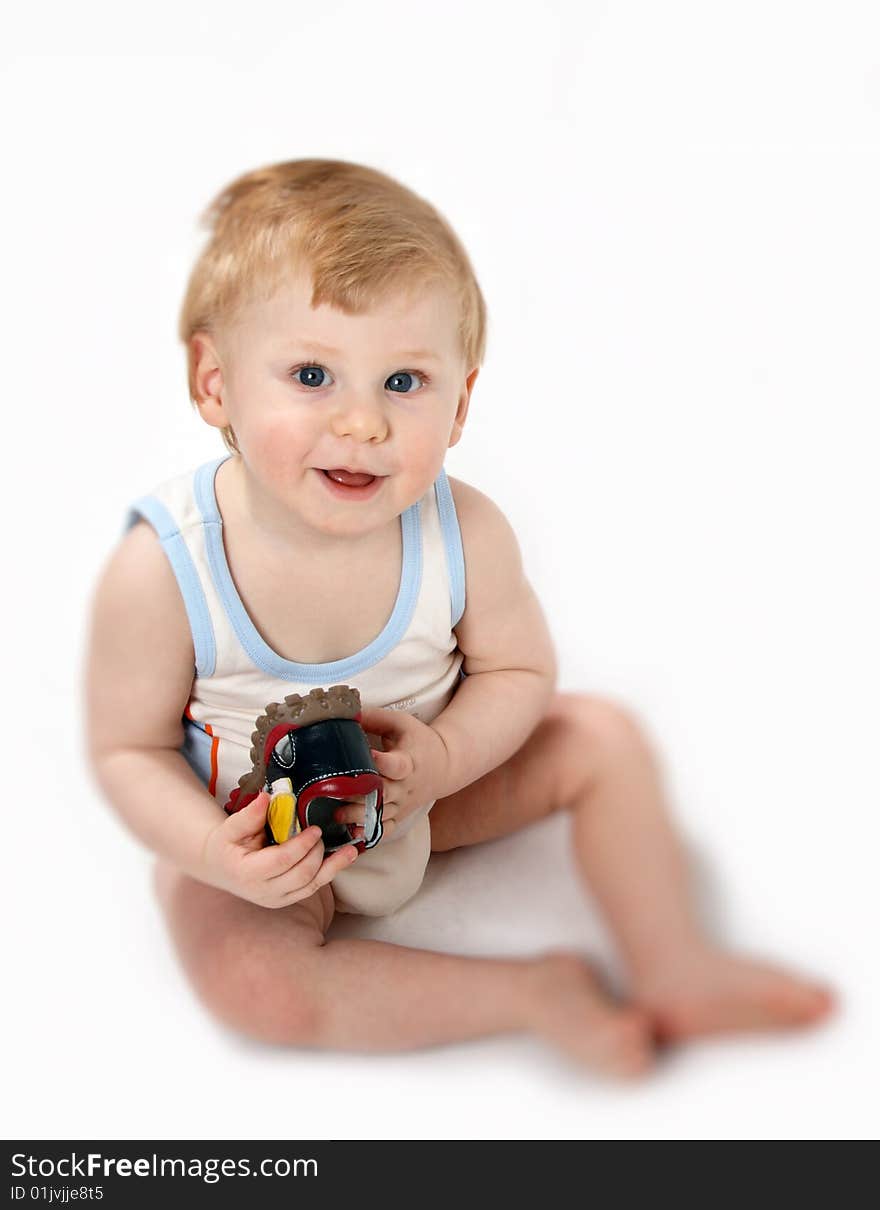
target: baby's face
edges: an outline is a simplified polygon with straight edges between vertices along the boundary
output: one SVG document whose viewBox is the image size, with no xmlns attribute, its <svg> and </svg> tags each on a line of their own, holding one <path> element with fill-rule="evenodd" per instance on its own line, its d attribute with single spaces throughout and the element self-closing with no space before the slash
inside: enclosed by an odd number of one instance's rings
<svg viewBox="0 0 880 1210">
<path fill-rule="evenodd" d="M 450 295 L 440 286 L 423 287 L 409 297 L 397 295 L 363 315 L 348 315 L 325 304 L 313 310 L 309 278 L 290 279 L 270 300 L 252 303 L 233 324 L 208 343 L 207 362 L 215 355 L 216 370 L 202 375 L 209 397 L 200 410 L 209 424 L 232 425 L 246 470 L 277 505 L 294 512 L 301 521 L 326 534 L 353 536 L 385 525 L 426 493 L 442 467 L 445 451 L 459 439 L 475 374 L 466 367 L 457 332 L 458 313 Z M 365 471 L 381 479 L 364 499 L 337 490 L 323 471 L 338 468 Z"/>
</svg>

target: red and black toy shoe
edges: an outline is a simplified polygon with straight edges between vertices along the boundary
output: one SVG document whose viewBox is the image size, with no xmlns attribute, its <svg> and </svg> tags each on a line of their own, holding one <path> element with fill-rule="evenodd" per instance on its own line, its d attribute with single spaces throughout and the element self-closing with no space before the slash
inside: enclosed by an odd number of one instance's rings
<svg viewBox="0 0 880 1210">
<path fill-rule="evenodd" d="M 275 844 L 309 826 L 321 826 L 324 848 L 329 853 L 349 843 L 361 851 L 375 846 L 382 837 L 383 780 L 371 760 L 369 740 L 360 725 L 361 704 L 358 689 L 343 685 L 328 689 L 314 688 L 305 698 L 293 693 L 281 703 L 271 703 L 255 722 L 251 751 L 252 769 L 240 779 L 224 808 L 230 814 L 242 809 L 264 789 L 271 792 L 280 779 L 290 779 L 295 810 L 286 817 L 280 835 L 276 819 L 274 831 L 267 820 L 267 838 Z M 333 814 L 343 804 L 362 800 L 366 809 L 362 836 L 355 837 L 353 824 L 339 823 Z"/>
</svg>

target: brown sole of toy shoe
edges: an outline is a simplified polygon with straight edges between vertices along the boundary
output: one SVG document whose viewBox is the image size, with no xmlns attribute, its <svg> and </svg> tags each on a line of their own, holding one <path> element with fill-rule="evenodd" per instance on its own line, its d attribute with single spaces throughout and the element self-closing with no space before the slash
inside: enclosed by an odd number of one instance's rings
<svg viewBox="0 0 880 1210">
<path fill-rule="evenodd" d="M 255 720 L 255 729 L 251 737 L 252 746 L 249 755 L 253 763 L 251 770 L 240 778 L 238 784 L 240 789 L 239 802 L 246 795 L 256 795 L 264 788 L 266 775 L 265 742 L 270 730 L 281 724 L 290 723 L 300 727 L 331 719 L 354 719 L 362 712 L 359 690 L 345 685 L 337 685 L 327 689 L 314 687 L 305 698 L 298 694 L 288 695 L 281 703 L 270 703 L 263 714 Z"/>
</svg>

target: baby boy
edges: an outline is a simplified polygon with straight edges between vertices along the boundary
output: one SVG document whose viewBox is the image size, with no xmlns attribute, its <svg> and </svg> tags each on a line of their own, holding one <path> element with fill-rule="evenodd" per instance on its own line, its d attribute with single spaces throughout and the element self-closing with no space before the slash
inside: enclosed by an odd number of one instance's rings
<svg viewBox="0 0 880 1210">
<path fill-rule="evenodd" d="M 690 899 L 682 850 L 672 830 L 651 745 L 631 712 L 601 697 L 556 691 L 556 655 L 510 524 L 489 497 L 443 470 L 445 451 L 460 440 L 485 348 L 486 310 L 469 258 L 450 226 L 430 204 L 379 171 L 347 162 L 300 159 L 248 173 L 225 188 L 208 210 L 209 238 L 192 271 L 180 319 L 192 399 L 205 423 L 221 430 L 227 455 L 166 482 L 133 504 L 126 532 L 103 572 L 93 604 L 87 691 L 91 764 L 101 787 L 133 832 L 158 855 L 155 887 L 184 969 L 208 1011 L 233 1028 L 264 1040 L 297 1046 L 397 1050 L 514 1031 L 535 1033 L 593 1069 L 624 1076 L 648 1071 L 659 1045 L 713 1032 L 809 1024 L 829 1014 L 831 994 L 812 982 L 723 950 L 707 934 Z M 563 952 L 515 960 L 468 958 L 360 939 L 326 938 L 335 911 L 389 914 L 418 892 L 430 854 L 498 837 L 556 811 L 568 812 L 577 865 L 607 917 L 630 977 L 624 1002 L 579 955 Z M 228 815 L 223 809 L 252 763 L 251 734 L 268 704 L 336 685 L 355 686 L 384 792 L 383 839 L 364 850 L 365 804 L 354 798 L 336 808 L 355 842 L 326 852 L 319 827 L 308 827 L 279 844 L 266 844 L 267 793 Z"/>
</svg>

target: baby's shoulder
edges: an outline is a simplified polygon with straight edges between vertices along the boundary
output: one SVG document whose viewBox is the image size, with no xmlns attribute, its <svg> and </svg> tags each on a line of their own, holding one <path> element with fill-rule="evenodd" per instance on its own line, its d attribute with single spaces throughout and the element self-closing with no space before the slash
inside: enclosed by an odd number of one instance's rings
<svg viewBox="0 0 880 1210">
<path fill-rule="evenodd" d="M 466 535 L 475 541 L 479 539 L 488 540 L 513 534 L 512 528 L 503 511 L 494 500 L 473 485 L 452 476 L 447 476 L 463 541 Z"/>
<path fill-rule="evenodd" d="M 132 653 L 135 649 L 156 655 L 156 643 L 161 640 L 162 654 L 191 659 L 192 640 L 189 622 L 176 577 L 156 530 L 147 520 L 136 520 L 121 538 L 105 562 L 94 592 L 91 612 L 104 631 L 114 630 L 126 635 L 125 647 Z"/>
<path fill-rule="evenodd" d="M 506 570 L 516 575 L 520 566 L 520 549 L 514 530 L 503 511 L 494 500 L 473 485 L 451 476 L 447 476 L 456 512 L 469 579 L 472 584 L 474 576 L 482 573 L 495 579 Z"/>
<path fill-rule="evenodd" d="M 94 755 L 124 748 L 179 747 L 182 738 L 180 720 L 191 691 L 194 673 L 194 650 L 186 611 L 172 570 L 156 533 L 147 522 L 137 522 L 125 533 L 107 559 L 97 584 L 92 601 L 86 671 L 89 744 Z"/>
</svg>

